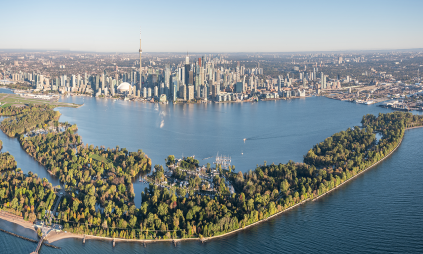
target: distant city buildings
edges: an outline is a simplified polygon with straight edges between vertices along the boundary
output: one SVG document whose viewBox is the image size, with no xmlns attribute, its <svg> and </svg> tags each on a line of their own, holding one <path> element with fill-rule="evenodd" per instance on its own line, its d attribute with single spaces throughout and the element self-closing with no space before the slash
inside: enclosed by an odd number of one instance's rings
<svg viewBox="0 0 423 254">
<path fill-rule="evenodd" d="M 412 55 L 400 55 L 393 53 L 389 55 L 371 54 L 366 55 L 352 54 L 317 54 L 284 56 L 275 54 L 246 54 L 242 56 L 227 54 L 161 54 L 160 56 L 146 55 L 143 63 L 140 37 L 140 46 L 138 54 L 55 53 L 24 53 L 20 54 L 0 53 L 0 80 L 30 84 L 36 90 L 93 95 L 101 97 L 111 97 L 177 103 L 184 102 L 231 101 L 260 100 L 299 97 L 339 90 L 345 87 L 364 84 L 375 85 L 385 82 L 398 82 L 395 75 L 402 77 L 409 77 L 416 84 L 420 84 L 418 69 L 413 70 L 414 79 L 407 71 L 407 66 L 401 66 L 403 59 L 417 59 L 419 52 Z M 395 67 L 380 62 L 382 58 L 392 62 Z M 282 62 L 273 59 L 285 57 Z M 373 61 L 377 64 L 370 66 L 368 61 Z M 361 68 L 360 63 L 365 63 L 365 67 Z"/>
</svg>

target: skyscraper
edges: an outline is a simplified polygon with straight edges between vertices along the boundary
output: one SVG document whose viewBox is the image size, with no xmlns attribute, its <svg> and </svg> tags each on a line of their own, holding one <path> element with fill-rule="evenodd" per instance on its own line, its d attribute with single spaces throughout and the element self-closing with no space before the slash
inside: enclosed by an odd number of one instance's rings
<svg viewBox="0 0 423 254">
<path fill-rule="evenodd" d="M 165 67 L 165 82 L 164 82 L 166 87 L 169 87 L 171 73 L 169 64 L 166 64 Z"/>
<path fill-rule="evenodd" d="M 142 52 L 141 47 L 141 30 L 140 33 L 140 80 L 139 89 L 141 90 L 142 85 L 142 81 L 141 74 L 142 73 L 141 70 L 142 66 L 141 61 L 141 56 Z"/>
<path fill-rule="evenodd" d="M 214 85 L 213 83 L 212 88 L 212 100 L 215 100 L 217 95 L 218 95 L 217 89 L 217 85 Z"/>
<path fill-rule="evenodd" d="M 99 82 L 100 78 L 98 74 L 97 73 L 95 80 L 95 91 L 97 92 L 99 88 Z"/>
<path fill-rule="evenodd" d="M 326 89 L 326 77 L 322 71 L 321 74 L 321 89 Z"/>
<path fill-rule="evenodd" d="M 71 78 L 71 85 L 70 85 L 73 89 L 75 86 L 76 80 L 75 79 L 75 75 L 72 75 Z"/>
<path fill-rule="evenodd" d="M 103 92 L 105 88 L 105 75 L 103 74 L 100 75 L 101 79 L 101 88 Z"/>
<path fill-rule="evenodd" d="M 185 76 L 185 66 L 182 66 L 181 69 L 181 80 L 182 84 L 186 85 L 184 84 L 186 84 L 185 81 L 186 81 Z"/>
<path fill-rule="evenodd" d="M 66 86 L 67 76 L 65 75 L 64 74 L 61 78 L 61 86 Z"/>
<path fill-rule="evenodd" d="M 190 101 L 194 99 L 194 86 L 192 85 L 188 85 L 188 96 L 187 100 Z"/>
<path fill-rule="evenodd" d="M 184 100 L 186 100 L 187 94 L 187 90 L 185 89 L 187 89 L 185 84 L 182 84 L 179 89 L 179 98 L 180 98 Z"/>
<path fill-rule="evenodd" d="M 192 85 L 192 79 L 190 84 L 190 73 L 191 67 L 189 63 L 189 56 L 187 51 L 187 53 L 185 65 L 185 85 Z"/>
<path fill-rule="evenodd" d="M 193 85 L 194 84 L 193 81 L 194 81 L 193 78 L 193 74 L 194 76 L 193 71 L 188 71 L 188 80 L 187 84 L 189 85 Z"/>
<path fill-rule="evenodd" d="M 278 91 L 281 92 L 282 82 L 282 78 L 279 74 L 278 79 Z"/>
<path fill-rule="evenodd" d="M 154 89 L 154 97 L 158 98 L 159 96 L 159 91 L 158 86 L 155 86 Z"/>
<path fill-rule="evenodd" d="M 241 82 L 237 82 L 236 85 L 236 93 L 243 93 L 243 83 Z"/>
<path fill-rule="evenodd" d="M 176 101 L 177 99 L 177 87 L 178 83 L 177 76 L 172 76 L 171 89 L 171 95 L 172 101 Z"/>
</svg>

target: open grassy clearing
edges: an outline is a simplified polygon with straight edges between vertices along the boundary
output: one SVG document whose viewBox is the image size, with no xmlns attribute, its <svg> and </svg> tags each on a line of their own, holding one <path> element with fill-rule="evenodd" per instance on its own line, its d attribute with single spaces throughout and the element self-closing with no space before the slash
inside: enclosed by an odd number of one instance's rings
<svg viewBox="0 0 423 254">
<path fill-rule="evenodd" d="M 14 104 L 8 103 L 4 104 L 2 104 L 1 107 L 4 108 L 12 105 Z"/>
<path fill-rule="evenodd" d="M 93 155 L 88 156 L 93 159 L 107 164 L 112 162 L 107 159 L 103 157 L 96 154 L 91 154 Z"/>
<path fill-rule="evenodd" d="M 0 94 L 0 101 L 3 106 L 3 104 L 9 106 L 18 104 L 22 105 L 23 104 L 31 104 L 29 103 L 36 104 L 48 104 L 57 107 L 72 107 L 76 108 L 80 106 L 79 104 L 69 103 L 59 102 L 52 100 L 48 100 L 33 98 L 27 98 L 23 97 L 13 94 Z"/>
<path fill-rule="evenodd" d="M 113 162 L 110 160 L 101 156 L 96 154 L 91 154 L 93 155 L 89 155 L 89 158 L 93 158 L 91 159 L 101 162 L 105 164 L 108 164 L 110 168 L 113 168 L 114 166 Z"/>
</svg>

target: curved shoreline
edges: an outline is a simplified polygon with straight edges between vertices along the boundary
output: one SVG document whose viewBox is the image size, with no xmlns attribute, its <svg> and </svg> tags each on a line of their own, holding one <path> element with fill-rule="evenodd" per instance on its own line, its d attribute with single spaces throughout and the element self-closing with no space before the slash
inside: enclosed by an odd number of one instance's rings
<svg viewBox="0 0 423 254">
<path fill-rule="evenodd" d="M 279 215 L 309 201 L 314 201 L 322 197 L 346 183 L 372 168 L 378 164 L 383 161 L 395 152 L 401 144 L 404 138 L 405 132 L 403 136 L 395 148 L 381 159 L 335 187 L 316 197 L 312 199 L 310 198 L 304 200 L 272 215 L 264 219 L 258 221 L 246 226 L 220 235 L 208 237 L 202 237 L 174 239 L 135 239 L 115 238 L 105 237 L 64 232 L 63 231 L 58 233 L 54 232 L 49 234 L 45 239 L 50 243 L 64 239 L 72 238 L 81 239 L 105 240 L 109 241 L 118 242 L 138 242 L 142 243 L 167 242 L 171 242 L 175 243 L 179 241 L 183 241 L 198 240 L 202 242 L 219 238 L 224 237 L 229 235 L 259 224 Z M 15 221 L 15 219 L 10 218 L 6 218 L 0 214 L 0 219 L 2 219 L 19 225 L 33 230 L 35 231 L 33 226 L 23 225 L 29 223 L 25 221 Z M 418 128 L 422 128 L 423 126 L 419 126 L 415 127 L 405 128 L 403 131 Z"/>
<path fill-rule="evenodd" d="M 6 213 L 0 210 L 0 220 L 2 220 L 10 222 L 20 226 L 24 228 L 32 230 L 35 232 L 37 232 L 36 231 L 32 223 L 29 222 L 24 220 L 20 217 L 12 214 Z"/>
<path fill-rule="evenodd" d="M 302 201 L 281 211 L 274 214 L 266 218 L 253 223 L 241 228 L 219 235 L 215 236 L 207 237 L 200 238 L 200 237 L 191 238 L 169 239 L 132 239 L 116 238 L 104 237 L 89 235 L 84 235 L 72 233 L 64 233 L 66 232 L 55 233 L 52 237 L 51 235 L 47 236 L 46 240 L 50 243 L 60 240 L 69 238 L 88 239 L 98 239 L 119 242 L 140 242 L 144 243 L 163 242 L 173 242 L 184 241 L 195 240 L 203 242 L 209 240 L 211 240 L 229 235 L 259 224 L 279 215 L 294 208 L 307 202 L 310 199 L 306 199 Z"/>
<path fill-rule="evenodd" d="M 364 169 L 355 175 L 346 180 L 337 186 L 314 198 L 314 199 L 311 200 L 314 201 L 318 199 L 335 190 L 351 180 L 365 172 L 378 164 L 383 161 L 387 158 L 394 152 L 396 151 L 399 146 L 400 146 L 404 138 L 405 134 L 404 132 L 404 134 L 397 146 L 389 153 L 383 157 L 383 158 L 376 162 L 371 165 L 365 169 Z M 422 125 L 421 127 L 423 127 Z M 416 126 L 415 128 L 417 128 Z M 407 130 L 406 128 L 405 130 Z"/>
<path fill-rule="evenodd" d="M 34 232 L 34 233 L 38 233 L 35 229 L 34 224 L 24 220 L 20 217 L 6 212 L 0 211 L 0 220 L 6 221 L 12 223 L 21 227 L 24 229 L 28 229 Z M 21 239 L 24 240 L 37 244 L 40 240 L 37 238 L 36 240 L 28 237 L 23 236 L 20 234 L 8 231 L 1 228 L 0 227 L 0 231 L 6 234 L 8 234 Z M 56 249 L 61 249 L 61 248 L 42 241 L 42 245 Z"/>
<path fill-rule="evenodd" d="M 200 238 L 199 237 L 193 238 L 171 239 L 144 240 L 140 239 L 127 239 L 119 238 L 101 237 L 89 235 L 85 235 L 85 238 L 86 239 L 105 239 L 110 241 L 133 242 L 141 242 L 145 243 L 152 242 L 173 242 L 191 240 L 195 240 L 204 241 L 211 240 L 226 236 L 240 231 L 259 224 L 279 215 L 309 201 L 310 201 L 310 198 L 308 198 L 294 205 L 289 207 L 266 218 L 253 223 L 242 228 L 237 229 L 220 235 L 208 237 Z M 387 158 L 394 153 L 401 144 L 404 138 L 405 132 L 397 146 L 389 153 L 381 159 L 340 184 L 324 193 L 312 199 L 311 201 L 314 201 L 322 197 L 345 184 L 378 164 L 383 161 Z M 82 235 L 70 233 L 64 233 L 59 236 L 54 237 L 50 242 L 58 241 L 59 240 L 69 238 L 79 238 L 83 240 L 84 236 Z M 417 127 L 406 128 L 406 130 L 423 127 L 423 126 Z"/>
</svg>

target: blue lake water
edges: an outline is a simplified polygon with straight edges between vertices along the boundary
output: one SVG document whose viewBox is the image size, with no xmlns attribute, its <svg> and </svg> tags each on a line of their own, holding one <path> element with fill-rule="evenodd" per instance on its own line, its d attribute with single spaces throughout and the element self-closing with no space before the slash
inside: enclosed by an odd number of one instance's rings
<svg viewBox="0 0 423 254">
<path fill-rule="evenodd" d="M 374 114 L 391 111 L 372 105 L 359 105 L 318 97 L 286 101 L 273 101 L 254 103 L 175 105 L 162 105 L 81 97 L 65 97 L 61 101 L 85 104 L 78 109 L 58 108 L 62 115 L 60 120 L 77 124 L 83 142 L 97 146 L 114 147 L 118 145 L 132 151 L 142 149 L 152 160 L 153 164 L 164 164 L 164 160 L 170 153 L 178 157 L 195 155 L 201 164 L 212 163 L 214 158 L 204 159 L 220 154 L 231 156 L 237 171 L 245 171 L 255 168 L 256 164 L 300 161 L 311 147 L 334 133 L 360 124 L 362 116 L 368 113 Z M 412 253 L 423 252 L 423 207 L 421 203 L 423 199 L 423 167 L 423 129 L 408 130 L 402 144 L 392 156 L 376 167 L 316 202 L 311 202 L 257 226 L 229 236 L 202 244 L 198 242 L 181 242 L 175 247 L 169 243 L 149 244 L 145 249 L 141 244 L 127 243 L 118 243 L 114 249 L 110 242 L 88 241 L 84 244 L 79 240 L 68 239 L 55 242 L 63 250 L 55 250 L 43 246 L 41 253 L 161 253 L 165 252 L 186 253 L 216 253 L 220 252 L 265 253 L 317 252 L 322 253 L 357 252 L 380 253 L 391 252 Z M 0 137 L 4 144 L 3 150 L 13 154 L 24 172 L 32 171 L 53 181 L 43 168 L 23 151 L 16 139 L 9 139 L 0 131 Z M 0 243 L 6 247 L 0 253 L 26 253 L 33 244 L 0 232 Z M 136 206 L 141 205 L 140 194 L 145 186 L 135 180 Z M 20 228 L 14 228 L 15 232 L 21 233 Z"/>
</svg>

